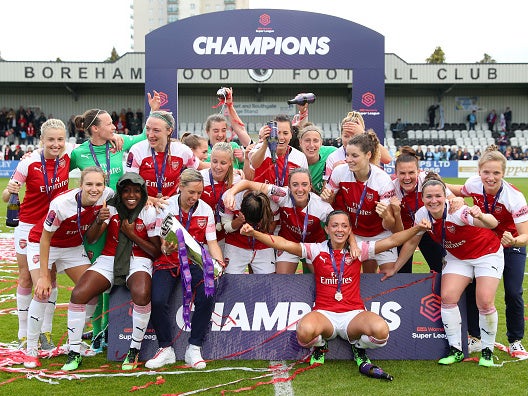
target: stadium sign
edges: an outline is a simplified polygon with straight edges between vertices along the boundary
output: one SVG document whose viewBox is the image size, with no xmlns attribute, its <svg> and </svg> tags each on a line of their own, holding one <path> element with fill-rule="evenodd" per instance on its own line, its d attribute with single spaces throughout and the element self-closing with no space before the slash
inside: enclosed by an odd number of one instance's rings
<svg viewBox="0 0 528 396">
<path fill-rule="evenodd" d="M 300 11 L 278 10 L 254 10 L 234 10 L 204 14 L 184 19 L 164 26 L 148 34 L 145 39 L 146 47 L 145 63 L 146 73 L 145 92 L 163 91 L 168 99 L 164 107 L 174 112 L 177 123 L 179 69 L 251 69 L 255 70 L 330 69 L 353 70 L 354 77 L 351 107 L 363 113 L 366 125 L 376 131 L 384 131 L 384 38 L 379 33 L 350 21 L 327 15 Z M 226 26 L 229 26 L 229 34 L 226 36 Z M 308 25 L 310 34 L 306 34 Z"/>
</svg>

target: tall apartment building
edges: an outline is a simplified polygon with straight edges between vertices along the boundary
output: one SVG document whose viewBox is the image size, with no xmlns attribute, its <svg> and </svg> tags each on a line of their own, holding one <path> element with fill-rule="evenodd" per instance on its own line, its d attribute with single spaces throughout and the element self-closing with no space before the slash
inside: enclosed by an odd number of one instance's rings
<svg viewBox="0 0 528 396">
<path fill-rule="evenodd" d="M 145 35 L 154 30 L 169 23 L 191 16 L 212 12 L 236 9 L 247 9 L 249 5 L 249 0 L 133 0 L 133 13 L 132 15 L 134 52 L 145 52 Z"/>
</svg>

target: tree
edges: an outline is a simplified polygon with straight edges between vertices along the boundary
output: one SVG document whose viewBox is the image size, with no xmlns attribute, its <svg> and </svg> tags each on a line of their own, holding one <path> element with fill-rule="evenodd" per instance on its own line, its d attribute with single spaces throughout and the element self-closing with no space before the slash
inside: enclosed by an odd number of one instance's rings
<svg viewBox="0 0 528 396">
<path fill-rule="evenodd" d="M 490 63 L 496 63 L 496 62 L 492 57 L 492 56 L 484 52 L 483 59 L 475 63 L 487 64 Z"/>
<path fill-rule="evenodd" d="M 114 62 L 119 59 L 120 56 L 118 54 L 114 46 L 113 48 L 110 57 L 105 60 L 105 62 Z"/>
<path fill-rule="evenodd" d="M 57 57 L 56 60 L 56 62 L 62 62 L 61 58 L 59 57 Z"/>
<path fill-rule="evenodd" d="M 433 64 L 440 64 L 445 63 L 445 54 L 443 50 L 442 50 L 440 46 L 437 46 L 431 56 L 426 59 L 426 63 Z"/>
</svg>

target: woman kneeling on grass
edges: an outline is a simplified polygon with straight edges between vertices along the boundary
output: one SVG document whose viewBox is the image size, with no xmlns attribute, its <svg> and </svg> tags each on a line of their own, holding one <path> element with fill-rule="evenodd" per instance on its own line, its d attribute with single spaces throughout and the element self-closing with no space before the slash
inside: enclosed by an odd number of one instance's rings
<svg viewBox="0 0 528 396">
<path fill-rule="evenodd" d="M 258 232 L 247 223 L 242 226 L 240 234 L 252 237 L 265 244 L 276 249 L 283 250 L 295 255 L 312 260 L 316 282 L 315 303 L 313 311 L 304 316 L 298 323 L 296 331 L 299 344 L 306 348 L 314 347 L 310 363 L 324 363 L 324 355 L 327 350 L 327 341 L 338 336 L 350 342 L 354 358 L 359 367 L 363 363 L 371 363 L 365 352 L 365 348 L 379 348 L 386 344 L 389 334 L 389 327 L 381 316 L 366 310 L 360 295 L 360 283 L 361 261 L 366 260 L 380 252 L 400 245 L 421 231 L 426 231 L 431 224 L 426 220 L 407 230 L 393 234 L 386 238 L 375 241 L 363 241 L 358 245 L 362 255 L 356 259 L 350 255 L 348 241 L 352 231 L 349 217 L 346 212 L 338 210 L 328 214 L 325 230 L 330 240 L 320 243 L 300 243 L 289 241 L 281 237 Z"/>
<path fill-rule="evenodd" d="M 152 259 L 159 257 L 161 244 L 156 227 L 156 209 L 152 206 L 145 206 L 148 197 L 145 181 L 139 175 L 130 172 L 124 174 L 117 183 L 117 194 L 108 201 L 108 208 L 104 204 L 86 235 L 88 242 L 93 244 L 107 229 L 108 232 L 104 249 L 93 265 L 84 273 L 72 292 L 68 310 L 68 326 L 70 350 L 67 363 L 61 369 L 65 371 L 76 370 L 81 362 L 80 350 L 82 331 L 85 321 L 86 304 L 114 285 L 127 285 L 130 290 L 134 305 L 132 315 L 133 328 L 130 349 L 122 365 L 122 370 L 131 370 L 137 367 L 137 362 L 142 341 L 150 318 L 151 306 L 151 289 Z"/>
</svg>

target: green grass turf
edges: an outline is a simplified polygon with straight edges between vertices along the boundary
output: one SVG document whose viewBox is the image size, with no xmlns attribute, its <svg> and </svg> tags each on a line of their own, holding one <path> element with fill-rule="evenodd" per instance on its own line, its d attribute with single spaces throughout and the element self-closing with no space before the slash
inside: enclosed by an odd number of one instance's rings
<svg viewBox="0 0 528 396">
<path fill-rule="evenodd" d="M 528 368 L 528 360 L 505 364 L 501 367 L 487 369 L 480 367 L 474 362 L 466 362 L 446 367 L 440 366 L 434 361 L 375 361 L 386 371 L 394 376 L 394 381 L 386 382 L 365 377 L 359 374 L 355 363 L 348 361 L 328 361 L 322 366 L 298 374 L 292 383 L 294 394 L 299 395 L 370 395 L 426 395 L 442 394 L 451 395 L 516 395 L 527 394 L 526 372 Z M 219 394 L 222 389 L 231 390 L 254 386 L 259 382 L 265 382 L 270 378 L 250 379 L 262 374 L 236 370 L 216 372 L 202 372 L 187 369 L 184 375 L 157 374 L 134 377 L 103 377 L 69 381 L 63 380 L 56 386 L 33 379 L 29 380 L 22 374 L 0 372 L 0 395 L 37 395 L 49 393 L 55 395 L 121 395 L 127 393 L 134 386 L 143 385 L 161 375 L 166 382 L 137 391 L 137 395 L 177 394 L 246 378 L 248 379 L 233 385 L 226 385 L 200 394 L 208 395 Z M 16 303 L 14 299 L 16 280 L 8 277 L 16 277 L 15 265 L 0 265 L 0 310 L 14 309 Z M 81 368 L 85 370 L 98 370 L 102 367 L 105 373 L 119 373 L 120 363 L 107 361 L 104 354 L 84 359 Z M 16 339 L 17 318 L 14 313 L 0 314 L 0 341 L 9 342 Z M 267 368 L 269 361 L 215 361 L 208 363 L 207 369 L 215 369 L 241 367 Z M 499 315 L 498 343 L 506 344 L 503 290 L 501 283 L 495 300 Z M 61 306 L 56 310 L 53 337 L 56 342 L 66 337 L 66 309 Z M 67 303 L 72 286 L 68 278 L 63 275 L 59 277 L 59 303 Z M 43 368 L 54 372 L 65 362 L 65 355 L 47 360 L 42 360 Z M 414 255 L 413 271 L 417 273 L 428 272 L 428 267 L 419 252 Z M 274 386 L 266 385 L 245 393 L 255 395 L 275 395 Z M 523 193 L 528 194 L 528 181 L 514 178 L 513 182 Z M 496 349 L 497 363 L 513 360 L 507 354 Z M 13 230 L 6 227 L 2 217 L 0 228 L 5 233 Z M 0 205 L 0 215 L 5 215 L 5 203 Z M 306 368 L 308 364 L 297 364 L 293 369 Z M 4 188 L 7 179 L 0 179 L 0 188 Z M 450 183 L 461 183 L 462 179 L 449 179 Z M 178 371 L 177 367 L 172 366 L 169 371 Z M 525 279 L 524 290 L 528 286 Z M 14 382 L 3 383 L 10 380 Z"/>
</svg>

